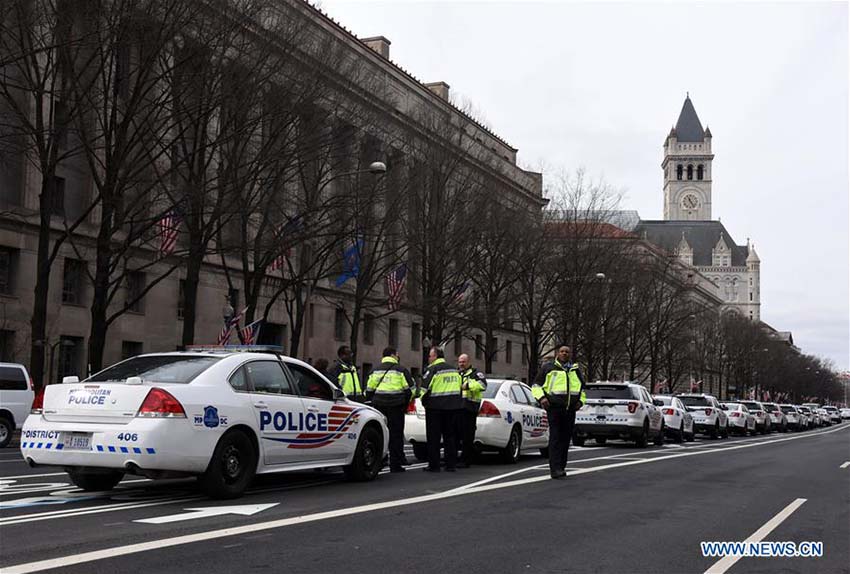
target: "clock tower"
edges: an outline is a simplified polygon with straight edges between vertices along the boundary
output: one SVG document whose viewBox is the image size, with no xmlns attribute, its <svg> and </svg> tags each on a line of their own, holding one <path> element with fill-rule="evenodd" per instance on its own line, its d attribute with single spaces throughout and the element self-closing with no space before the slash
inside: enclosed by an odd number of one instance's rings
<svg viewBox="0 0 850 574">
<path fill-rule="evenodd" d="M 676 125 L 672 128 L 664 144 L 664 158 L 662 164 L 664 175 L 664 220 L 711 220 L 711 201 L 712 165 L 713 155 L 711 149 L 712 135 L 707 126 L 704 130 L 688 95 L 685 100 Z"/>
</svg>

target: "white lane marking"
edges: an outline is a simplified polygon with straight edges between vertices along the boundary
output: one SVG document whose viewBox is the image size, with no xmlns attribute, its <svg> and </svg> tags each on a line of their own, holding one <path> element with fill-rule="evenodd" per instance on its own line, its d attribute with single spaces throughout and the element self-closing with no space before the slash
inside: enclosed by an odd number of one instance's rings
<svg viewBox="0 0 850 574">
<path fill-rule="evenodd" d="M 841 464 L 839 468 L 842 469 L 850 467 L 850 461 L 848 461 Z"/>
<path fill-rule="evenodd" d="M 258 513 L 278 505 L 280 503 L 268 503 L 264 504 L 243 505 L 193 508 L 188 508 L 184 509 L 186 512 L 176 514 L 136 520 L 132 522 L 152 524 L 163 524 L 230 514 L 235 514 L 245 516 L 250 516 Z"/>
<path fill-rule="evenodd" d="M 5 526 L 31 522 L 101 513 L 113 511 L 181 503 L 206 498 L 201 496 L 194 496 L 190 497 L 162 499 L 139 503 L 132 502 L 107 505 L 84 509 L 75 509 L 17 516 L 8 517 L 0 520 L 0 526 Z"/>
<path fill-rule="evenodd" d="M 788 505 L 781 511 L 762 526 L 744 541 L 744 544 L 760 542 L 771 532 L 784 521 L 808 499 L 798 498 Z M 723 574 L 742 557 L 738 555 L 727 555 L 710 567 L 704 574 Z"/>
<path fill-rule="evenodd" d="M 0 478 L 5 479 L 19 479 L 38 478 L 58 476 L 67 476 L 67 473 L 63 472 L 56 472 L 58 473 L 35 474 L 30 474 L 11 476 L 4 476 L 0 477 Z"/>
<path fill-rule="evenodd" d="M 455 490 L 334 510 L 216 530 L 208 531 L 93 551 L 11 566 L 4 569 L 4 574 L 24 574 L 148 551 L 274 529 L 300 524 L 308 523 L 392 508 L 440 500 L 460 496 L 551 480 L 548 476 L 539 476 L 513 481 L 488 485 L 462 490 Z M 695 451 L 672 454 L 664 457 L 618 463 L 585 469 L 569 471 L 567 475 L 577 475 L 615 468 L 651 463 L 662 460 L 707 454 L 721 450 L 704 450 L 688 449 Z M 829 431 L 789 437 L 770 442 L 770 444 L 806 438 L 846 429 L 848 427 L 841 427 Z M 756 443 L 730 447 L 724 450 L 751 448 L 762 444 Z"/>
</svg>

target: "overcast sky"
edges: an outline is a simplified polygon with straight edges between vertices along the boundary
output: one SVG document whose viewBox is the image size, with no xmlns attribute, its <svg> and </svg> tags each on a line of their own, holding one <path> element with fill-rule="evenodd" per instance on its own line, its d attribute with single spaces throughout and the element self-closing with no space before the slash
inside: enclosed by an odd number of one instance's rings
<svg viewBox="0 0 850 574">
<path fill-rule="evenodd" d="M 643 219 L 663 218 L 662 145 L 689 92 L 701 122 L 712 129 L 714 154 L 713 218 L 720 218 L 738 245 L 751 238 L 762 261 L 762 319 L 779 330 L 792 330 L 796 344 L 806 352 L 828 357 L 844 370 L 850 366 L 850 264 L 848 222 L 848 3 L 764 3 L 742 2 L 673 3 L 471 2 L 322 0 L 320 8 L 359 37 L 382 35 L 391 40 L 390 58 L 424 82 L 445 81 L 459 100 L 469 99 L 497 134 L 519 150 L 521 165 L 571 169 L 582 167 L 626 192 L 623 208 L 638 210 Z"/>
</svg>

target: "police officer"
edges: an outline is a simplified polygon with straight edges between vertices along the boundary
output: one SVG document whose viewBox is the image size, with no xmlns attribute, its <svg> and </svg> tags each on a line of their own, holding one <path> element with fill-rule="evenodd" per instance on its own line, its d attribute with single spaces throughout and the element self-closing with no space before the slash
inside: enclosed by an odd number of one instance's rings
<svg viewBox="0 0 850 574">
<path fill-rule="evenodd" d="M 366 397 L 387 419 L 389 439 L 390 472 L 405 472 L 404 439 L 404 434 L 405 411 L 414 394 L 414 382 L 408 370 L 400 366 L 397 350 L 392 347 L 386 347 L 383 352 L 382 362 L 370 375 L 367 382 Z"/>
<path fill-rule="evenodd" d="M 458 370 L 461 375 L 461 381 L 462 395 L 464 399 L 464 408 L 458 418 L 458 436 L 460 440 L 462 449 L 462 460 L 457 467 L 467 468 L 471 465 L 474 454 L 474 441 L 477 417 L 480 406 L 482 394 L 488 385 L 484 374 L 472 367 L 468 354 L 461 354 L 458 358 Z"/>
<path fill-rule="evenodd" d="M 343 390 L 347 397 L 354 401 L 361 402 L 365 402 L 365 391 L 358 376 L 357 369 L 352 363 L 352 354 L 351 349 L 344 345 L 338 348 L 338 359 L 328 373 L 328 378 L 335 384 Z"/>
<path fill-rule="evenodd" d="M 456 471 L 457 459 L 456 428 L 457 420 L 464 408 L 464 403 L 460 373 L 445 361 L 443 349 L 433 346 L 429 352 L 429 365 L 422 381 L 422 403 L 426 410 L 426 436 L 428 452 L 428 466 L 422 470 L 430 472 L 440 472 L 440 450 L 441 438 L 444 450 L 447 471 L 452 472 Z"/>
<path fill-rule="evenodd" d="M 533 395 L 547 412 L 549 428 L 549 456 L 550 476 L 554 479 L 566 479 L 566 468 L 569 445 L 575 421 L 576 412 L 585 401 L 584 382 L 577 364 L 571 362 L 572 358 L 571 349 L 567 346 L 560 346 L 554 361 L 543 366 L 537 375 L 532 388 Z"/>
</svg>

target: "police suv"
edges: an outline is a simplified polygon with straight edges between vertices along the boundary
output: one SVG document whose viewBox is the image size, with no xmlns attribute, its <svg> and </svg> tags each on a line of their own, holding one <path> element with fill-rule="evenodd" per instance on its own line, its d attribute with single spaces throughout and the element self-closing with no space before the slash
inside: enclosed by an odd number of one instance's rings
<svg viewBox="0 0 850 574">
<path fill-rule="evenodd" d="M 586 403 L 576 413 L 574 436 L 572 438 L 574 446 L 583 446 L 586 439 L 593 438 L 597 444 L 605 444 L 608 438 L 618 438 L 635 441 L 637 446 L 643 448 L 651 438 L 656 445 L 663 445 L 665 432 L 665 420 L 662 412 L 663 402 L 659 400 L 653 400 L 645 388 L 639 384 L 627 382 L 605 382 L 585 385 Z"/>
<path fill-rule="evenodd" d="M 106 369 L 81 382 L 75 377 L 66 377 L 62 385 L 50 385 L 37 396 L 21 433 L 21 453 L 30 466 L 63 466 L 74 483 L 84 490 L 110 490 L 128 473 L 154 478 L 196 475 L 204 492 L 216 498 L 239 497 L 257 474 L 342 466 L 349 480 L 374 480 L 382 466 L 389 439 L 385 418 L 376 409 L 347 400 L 341 391 L 306 363 L 280 354 L 279 349 L 266 347 L 223 347 L 136 356 Z"/>
</svg>

